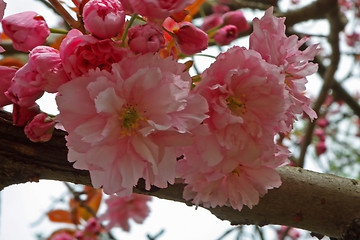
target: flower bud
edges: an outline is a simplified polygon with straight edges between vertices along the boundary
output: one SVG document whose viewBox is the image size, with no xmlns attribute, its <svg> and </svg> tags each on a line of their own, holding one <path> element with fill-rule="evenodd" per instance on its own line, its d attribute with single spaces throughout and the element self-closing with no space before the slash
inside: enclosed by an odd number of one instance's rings
<svg viewBox="0 0 360 240">
<path fill-rule="evenodd" d="M 317 156 L 319 156 L 326 152 L 327 148 L 325 143 L 324 141 L 320 141 L 316 144 L 315 148 Z"/>
<path fill-rule="evenodd" d="M 114 37 L 119 34 L 122 30 L 124 25 L 125 19 L 125 12 L 121 4 L 118 0 L 90 0 L 84 5 L 83 12 L 83 17 L 85 28 L 95 36 L 99 38 L 104 39 Z"/>
<path fill-rule="evenodd" d="M 228 12 L 223 15 L 224 24 L 227 25 L 233 25 L 237 27 L 238 32 L 243 32 L 249 29 L 250 27 L 248 23 L 241 10 L 236 10 L 238 11 L 232 11 Z"/>
<path fill-rule="evenodd" d="M 46 114 L 44 113 L 39 113 L 25 126 L 24 131 L 27 137 L 33 142 L 46 142 L 50 140 L 51 139 L 55 124 L 55 121 Z"/>
<path fill-rule="evenodd" d="M 218 30 L 215 35 L 214 38 L 215 42 L 221 45 L 225 45 L 229 44 L 238 37 L 238 30 L 236 26 L 232 25 L 226 25 Z"/>
<path fill-rule="evenodd" d="M 38 104 L 34 103 L 32 106 L 28 107 L 24 107 L 17 104 L 14 104 L 12 113 L 13 125 L 20 127 L 24 126 L 39 113 L 40 113 L 40 108 Z"/>
<path fill-rule="evenodd" d="M 149 52 L 156 53 L 159 49 L 163 47 L 165 42 L 163 32 L 159 25 L 150 22 L 144 25 L 138 25 L 130 28 L 128 34 L 128 44 L 130 48 L 133 52 L 138 53 L 144 54 Z"/>
<path fill-rule="evenodd" d="M 4 92 L 10 87 L 11 81 L 17 70 L 15 68 L 4 66 L 0 66 L 0 77 L 1 75 L 0 82 L 0 107 L 7 105 L 12 103 L 10 99 L 5 96 Z"/>
<path fill-rule="evenodd" d="M 213 14 L 204 18 L 204 20 L 201 26 L 201 28 L 203 31 L 207 31 L 213 28 L 221 26 L 223 23 L 223 19 L 221 14 L 216 13 L 214 14 Z"/>
<path fill-rule="evenodd" d="M 183 22 L 177 30 L 174 30 L 176 43 L 179 49 L 183 54 L 192 55 L 200 52 L 208 47 L 208 36 L 205 32 L 198 28 L 196 26 L 189 22 Z"/>
<path fill-rule="evenodd" d="M 26 52 L 32 49 L 37 46 L 44 44 L 46 40 L 50 33 L 50 30 L 43 17 L 32 11 L 27 11 L 25 12 L 17 13 L 4 18 L 2 21 L 2 25 L 4 33 L 13 41 L 13 47 L 17 50 Z"/>
</svg>

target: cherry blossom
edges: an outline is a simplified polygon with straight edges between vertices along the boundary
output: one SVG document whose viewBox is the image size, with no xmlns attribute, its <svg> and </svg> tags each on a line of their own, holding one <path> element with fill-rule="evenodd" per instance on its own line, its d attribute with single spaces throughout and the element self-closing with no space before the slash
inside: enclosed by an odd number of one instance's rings
<svg viewBox="0 0 360 240">
<path fill-rule="evenodd" d="M 86 29 L 90 32 L 97 37 L 104 39 L 114 37 L 121 32 L 125 21 L 125 13 L 120 2 L 117 0 L 90 0 L 84 5 L 83 12 L 83 18 Z"/>
<path fill-rule="evenodd" d="M 178 154 L 178 147 L 191 144 L 191 136 L 190 131 L 199 125 L 206 117 L 207 105 L 205 99 L 198 95 L 190 93 L 191 81 L 189 74 L 183 71 L 185 66 L 169 58 L 163 59 L 157 55 L 146 54 L 127 57 L 112 66 L 112 72 L 98 69 L 90 70 L 88 74 L 73 79 L 59 88 L 60 94 L 57 98 L 57 103 L 60 113 L 57 117 L 69 134 L 67 138 L 69 151 L 68 160 L 74 162 L 74 167 L 89 170 L 94 188 L 102 186 L 105 193 L 117 193 L 121 195 L 129 195 L 140 178 L 145 178 L 147 190 L 152 185 L 165 188 L 168 182 L 174 183 L 176 158 Z"/>
<path fill-rule="evenodd" d="M 46 142 L 50 140 L 51 139 L 55 124 L 55 121 L 45 113 L 39 113 L 25 126 L 24 131 L 27 137 L 33 142 Z"/>
<path fill-rule="evenodd" d="M 6 7 L 6 3 L 2 0 L 0 0 L 0 21 L 3 19 L 4 13 Z M 4 52 L 5 51 L 3 47 L 0 46 L 0 53 Z M 1 44 L 1 40 L 0 38 L 0 42 Z"/>
<path fill-rule="evenodd" d="M 105 201 L 108 207 L 107 210 L 100 218 L 101 221 L 110 221 L 106 227 L 110 229 L 116 226 L 121 227 L 125 232 L 130 230 L 129 220 L 131 219 L 138 223 L 142 223 L 148 215 L 150 211 L 148 204 L 149 201 L 151 201 L 151 197 L 143 195 L 135 194 L 129 195 L 131 196 L 121 197 L 112 195 Z"/>
<path fill-rule="evenodd" d="M 183 54 L 192 55 L 200 52 L 208 47 L 208 38 L 207 34 L 200 29 L 196 27 L 196 26 L 189 22 L 184 22 L 180 24 L 178 29 L 173 30 L 175 35 L 175 40 L 177 45 L 179 49 Z"/>
<path fill-rule="evenodd" d="M 0 83 L 0 107 L 10 104 L 12 102 L 9 98 L 5 96 L 4 92 L 10 87 L 11 81 L 15 74 L 17 70 L 15 68 L 3 66 L 0 66 L 0 76 L 1 74 Z"/>
<path fill-rule="evenodd" d="M 165 45 L 165 41 L 164 37 L 163 32 L 160 25 L 150 22 L 143 25 L 137 25 L 129 29 L 128 36 L 128 43 L 129 47 L 133 52 L 138 53 L 142 53 L 142 54 L 146 53 L 151 52 L 155 53 L 156 52 Z"/>
<path fill-rule="evenodd" d="M 50 33 L 50 30 L 43 17 L 32 11 L 27 11 L 8 16 L 3 19 L 1 23 L 5 34 L 12 39 L 13 43 L 13 47 L 17 50 L 27 52 L 35 47 L 45 43 L 46 40 Z"/>
</svg>

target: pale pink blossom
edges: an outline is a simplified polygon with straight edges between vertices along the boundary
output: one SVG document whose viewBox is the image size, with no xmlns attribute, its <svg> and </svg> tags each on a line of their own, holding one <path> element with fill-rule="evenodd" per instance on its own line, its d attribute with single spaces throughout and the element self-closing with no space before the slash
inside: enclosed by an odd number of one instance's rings
<svg viewBox="0 0 360 240">
<path fill-rule="evenodd" d="M 4 66 L 0 66 L 0 77 L 1 75 L 0 82 L 0 107 L 2 107 L 6 105 L 13 103 L 12 102 L 9 98 L 5 96 L 4 92 L 7 91 L 10 86 L 12 78 L 13 78 L 17 70 L 15 68 Z"/>
<path fill-rule="evenodd" d="M 128 43 L 129 47 L 133 52 L 142 54 L 150 52 L 154 53 L 158 51 L 160 48 L 164 47 L 165 41 L 163 31 L 160 25 L 150 22 L 143 25 L 137 25 L 129 29 L 128 34 Z"/>
<path fill-rule="evenodd" d="M 83 12 L 83 18 L 84 24 L 86 29 L 95 36 L 103 39 L 117 36 L 122 30 L 125 22 L 125 12 L 122 7 L 121 3 L 117 0 L 90 0 L 84 5 Z"/>
<path fill-rule="evenodd" d="M 120 61 L 123 57 L 127 55 L 129 51 L 125 48 L 121 48 L 119 42 L 116 42 L 109 39 L 100 40 L 90 35 L 84 35 L 76 29 L 71 29 L 66 37 L 62 42 L 60 46 L 60 57 L 61 57 L 64 69 L 69 77 L 73 78 L 85 74 L 91 69 L 97 69 L 111 71 L 111 65 L 116 62 Z"/>
<path fill-rule="evenodd" d="M 131 10 L 145 17 L 149 18 L 153 20 L 159 20 L 161 21 L 170 16 L 174 13 L 179 12 L 195 1 L 193 0 L 151 0 L 120 0 L 128 9 L 131 5 Z"/>
<path fill-rule="evenodd" d="M 50 33 L 50 30 L 43 17 L 32 11 L 27 11 L 7 16 L 1 21 L 4 33 L 13 41 L 13 47 L 17 50 L 26 52 L 32 49 L 37 46 L 44 44 L 46 40 Z"/>
<path fill-rule="evenodd" d="M 129 196 L 121 197 L 112 195 L 107 199 L 105 201 L 107 205 L 107 210 L 104 214 L 100 216 L 100 221 L 109 221 L 106 227 L 108 229 L 115 227 L 119 227 L 126 231 L 130 230 L 129 220 L 131 219 L 137 223 L 142 223 L 150 213 L 150 210 L 147 202 L 151 201 L 151 197 L 134 193 Z"/>
<path fill-rule="evenodd" d="M 38 88 L 47 92 L 52 93 L 57 92 L 57 88 L 61 85 L 69 80 L 69 79 L 64 70 L 60 56 L 59 51 L 53 48 L 46 46 L 39 46 L 30 51 L 28 62 L 21 68 L 15 73 L 14 81 L 25 87 L 34 88 Z"/>
<path fill-rule="evenodd" d="M 0 22 L 3 18 L 6 6 L 6 3 L 2 0 L 0 0 Z M 4 52 L 5 51 L 3 47 L 0 46 L 0 53 Z M 0 42 L 1 44 L 1 40 L 0 38 Z"/>
<path fill-rule="evenodd" d="M 241 210 L 244 205 L 251 207 L 257 204 L 259 200 L 269 189 L 280 186 L 281 182 L 280 177 L 275 168 L 285 163 L 288 157 L 288 152 L 274 144 L 274 136 L 282 126 L 281 122 L 286 116 L 288 105 L 287 91 L 285 90 L 284 75 L 280 73 L 280 68 L 264 61 L 259 54 L 254 51 L 238 47 L 233 47 L 226 52 L 218 56 L 216 60 L 202 75 L 202 79 L 194 89 L 195 93 L 199 93 L 207 99 L 209 106 L 209 118 L 205 119 L 202 125 L 193 131 L 195 139 L 191 147 L 183 147 L 184 159 L 179 161 L 178 176 L 184 178 L 187 185 L 183 195 L 185 199 L 192 200 L 195 204 L 210 207 L 226 205 Z"/>
<path fill-rule="evenodd" d="M 226 12 L 223 16 L 224 21 L 223 19 L 225 25 L 232 25 L 236 26 L 239 33 L 243 32 L 249 29 L 250 27 L 246 19 L 241 10 L 235 10 L 237 11 L 232 11 Z"/>
<path fill-rule="evenodd" d="M 288 37 L 285 34 L 285 18 L 278 18 L 273 15 L 273 8 L 269 8 L 260 20 L 256 18 L 253 21 L 253 32 L 250 36 L 250 49 L 258 51 L 265 60 L 282 68 L 282 72 L 286 74 L 286 77 L 285 81 L 291 98 L 291 106 L 287 114 L 289 118 L 283 123 L 288 127 L 287 131 L 290 130 L 297 114 L 304 112 L 309 116 L 312 121 L 317 116 L 310 106 L 310 99 L 303 94 L 306 89 L 305 85 L 307 82 L 306 76 L 309 76 L 317 71 L 317 65 L 308 61 L 311 61 L 319 51 L 317 43 L 308 47 L 303 51 L 298 49 L 309 39 L 305 38 L 300 39 L 295 35 Z"/>
<path fill-rule="evenodd" d="M 73 79 L 60 87 L 57 102 L 60 113 L 58 119 L 69 134 L 67 138 L 69 151 L 68 160 L 74 163 L 75 168 L 90 170 L 93 187 L 103 187 L 105 193 L 117 193 L 123 195 L 129 195 L 140 178 L 146 179 L 146 190 L 152 185 L 163 188 L 174 182 L 177 151 L 179 146 L 191 144 L 191 135 L 189 131 L 197 126 L 208 116 L 203 113 L 207 111 L 206 101 L 201 96 L 190 93 L 191 79 L 188 72 L 184 72 L 185 66 L 170 58 L 164 59 L 152 54 L 147 54 L 128 57 L 112 65 L 112 72 L 96 69 L 81 77 Z"/>
<path fill-rule="evenodd" d="M 24 131 L 27 137 L 33 142 L 46 142 L 50 140 L 52 136 L 54 129 L 55 123 L 54 119 L 48 116 L 47 114 L 43 113 L 39 113 L 25 126 Z"/>
<path fill-rule="evenodd" d="M 32 120 L 36 115 L 40 113 L 40 108 L 38 104 L 34 103 L 33 104 L 33 105 L 24 107 L 17 104 L 13 104 L 12 117 L 13 121 L 13 125 L 21 127 L 25 126 L 28 122 Z"/>
<path fill-rule="evenodd" d="M 237 38 L 238 34 L 238 30 L 236 26 L 234 25 L 226 25 L 217 30 L 214 36 L 214 41 L 218 44 L 223 45 L 227 45 Z"/>
<path fill-rule="evenodd" d="M 198 28 L 196 26 L 189 22 L 184 22 L 180 24 L 178 29 L 174 30 L 174 34 L 175 34 L 174 38 L 177 45 L 181 53 L 188 55 L 192 55 L 200 52 L 208 48 L 208 36 L 205 32 Z"/>
</svg>

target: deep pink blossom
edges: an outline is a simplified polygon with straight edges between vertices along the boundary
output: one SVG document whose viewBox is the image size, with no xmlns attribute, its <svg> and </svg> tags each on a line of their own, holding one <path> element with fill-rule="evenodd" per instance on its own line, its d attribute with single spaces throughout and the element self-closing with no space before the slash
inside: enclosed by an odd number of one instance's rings
<svg viewBox="0 0 360 240">
<path fill-rule="evenodd" d="M 208 45 L 208 36 L 205 32 L 198 28 L 196 26 L 189 22 L 184 22 L 180 24 L 179 29 L 174 30 L 175 38 L 176 43 L 179 49 L 183 54 L 192 55 L 200 52 L 203 50 L 207 49 Z"/>
<path fill-rule="evenodd" d="M 58 233 L 57 233 L 51 236 L 52 237 L 48 240 L 74 240 L 73 236 L 69 234 L 66 232 L 60 232 Z"/>
<path fill-rule="evenodd" d="M 133 193 L 132 195 L 124 197 L 115 196 L 111 196 L 107 199 L 105 201 L 107 205 L 107 210 L 100 218 L 101 221 L 110 221 L 106 227 L 108 229 L 115 227 L 121 227 L 125 232 L 130 230 L 129 220 L 131 219 L 137 223 L 143 223 L 143 222 L 149 214 L 150 210 L 148 204 L 149 201 L 151 201 L 151 197 L 143 195 Z"/>
<path fill-rule="evenodd" d="M 152 0 L 120 0 L 128 9 L 130 5 L 132 10 L 132 11 L 137 13 L 145 17 L 155 20 L 163 20 L 167 17 L 171 16 L 174 13 L 178 12 L 182 10 L 186 7 L 194 2 L 194 0 Z"/>
<path fill-rule="evenodd" d="M 2 25 L 4 33 L 13 41 L 13 47 L 17 50 L 26 52 L 32 49 L 37 46 L 44 44 L 46 40 L 50 33 L 50 30 L 43 17 L 32 11 L 26 11 L 5 17 L 2 21 Z"/>
<path fill-rule="evenodd" d="M 125 12 L 122 7 L 121 3 L 117 0 L 90 0 L 84 5 L 83 12 L 83 17 L 85 28 L 91 33 L 95 36 L 103 39 L 108 38 L 114 37 L 119 34 L 122 30 L 124 25 L 125 19 Z"/>
<path fill-rule="evenodd" d="M 214 39 L 217 44 L 223 45 L 227 45 L 237 38 L 238 34 L 238 30 L 236 26 L 234 25 L 226 25 L 221 28 L 217 30 L 216 34 L 214 35 Z"/>
<path fill-rule="evenodd" d="M 39 46 L 30 51 L 28 62 L 21 68 L 17 71 L 13 80 L 26 88 L 38 88 L 47 92 L 52 93 L 57 92 L 57 88 L 61 85 L 69 80 L 69 79 L 64 70 L 60 56 L 59 51 L 53 48 L 46 46 Z"/>
<path fill-rule="evenodd" d="M 327 151 L 327 147 L 325 141 L 321 141 L 321 140 L 316 144 L 315 149 L 317 156 L 319 156 L 323 154 Z"/>
<path fill-rule="evenodd" d="M 17 70 L 15 68 L 4 66 L 0 66 L 0 77 L 1 75 L 0 82 L 0 107 L 2 107 L 6 105 L 13 103 L 12 102 L 9 98 L 5 96 L 4 92 L 7 91 L 10 86 L 12 78 L 13 78 Z"/>
<path fill-rule="evenodd" d="M 295 119 L 297 118 L 296 115 L 304 112 L 312 119 L 316 118 L 316 114 L 310 106 L 310 99 L 303 94 L 306 89 L 305 85 L 307 81 L 306 77 L 316 72 L 317 70 L 317 65 L 308 61 L 312 60 L 319 50 L 317 44 L 311 45 L 303 51 L 298 49 L 309 39 L 305 38 L 298 40 L 298 36 L 294 35 L 287 37 L 285 34 L 285 18 L 278 18 L 273 15 L 273 8 L 269 8 L 265 13 L 264 17 L 260 19 L 255 18 L 253 21 L 253 32 L 250 36 L 250 49 L 258 51 L 265 60 L 282 68 L 282 72 L 286 74 L 285 82 L 290 95 L 292 104 L 287 113 L 288 117 L 284 124 L 289 127 L 287 131 L 290 130 Z"/>
<path fill-rule="evenodd" d="M 249 29 L 250 27 L 246 19 L 241 10 L 235 10 L 237 11 L 232 11 L 226 12 L 223 16 L 224 21 L 223 19 L 225 25 L 232 25 L 236 26 L 239 33 L 243 32 Z"/>
<path fill-rule="evenodd" d="M 73 28 L 67 35 L 67 36 L 62 42 L 60 46 L 60 56 L 65 70 L 69 77 L 73 78 L 74 77 L 80 76 L 86 73 L 91 69 L 99 68 L 101 70 L 105 69 L 106 70 L 111 71 L 111 65 L 116 62 L 120 61 L 123 57 L 127 55 L 128 51 L 127 49 L 119 47 L 119 43 L 108 39 L 101 40 L 89 35 L 84 35 L 79 31 Z"/>
<path fill-rule="evenodd" d="M 296 228 L 285 226 L 281 226 L 276 232 L 279 240 L 286 239 L 287 239 L 286 236 L 288 236 L 291 240 L 295 240 L 299 239 L 301 235 L 299 230 Z"/>
<path fill-rule="evenodd" d="M 280 73 L 280 68 L 264 61 L 259 54 L 254 51 L 238 47 L 234 47 L 219 55 L 216 60 L 202 75 L 202 79 L 194 89 L 195 93 L 199 93 L 207 99 L 209 106 L 209 118 L 205 119 L 202 125 L 193 132 L 195 139 L 191 147 L 183 147 L 184 159 L 179 161 L 178 171 L 179 177 L 184 177 L 186 185 L 184 192 L 184 198 L 198 204 L 211 207 L 227 205 L 239 210 L 245 205 L 251 208 L 269 189 L 280 186 L 281 182 L 278 174 L 274 169 L 287 161 L 288 151 L 274 144 L 274 136 L 282 127 L 282 121 L 289 106 L 284 81 L 284 75 Z"/>
<path fill-rule="evenodd" d="M 163 32 L 160 25 L 153 23 L 149 22 L 149 23 L 142 25 L 137 25 L 129 29 L 128 34 L 128 44 L 130 48 L 133 52 L 142 54 L 150 52 L 154 53 L 158 51 L 160 48 L 164 47 L 165 41 L 164 37 Z"/>
<path fill-rule="evenodd" d="M 140 178 L 145 178 L 147 190 L 152 184 L 161 187 L 167 187 L 167 182 L 174 183 L 176 158 L 178 154 L 177 150 L 180 145 L 192 144 L 189 131 L 197 126 L 207 117 L 204 113 L 207 109 L 206 101 L 198 95 L 190 94 L 191 80 L 188 72 L 184 72 L 185 66 L 170 58 L 162 59 L 158 55 L 146 54 L 127 57 L 112 66 L 112 72 L 96 69 L 81 77 L 73 79 L 60 87 L 57 102 L 60 113 L 57 117 L 69 134 L 67 138 L 69 151 L 68 160 L 74 162 L 74 167 L 89 170 L 94 188 L 103 186 L 104 192 L 126 195 L 130 194 Z"/>
<path fill-rule="evenodd" d="M 53 130 L 54 132 L 55 121 L 45 113 L 39 113 L 25 126 L 24 131 L 27 137 L 33 142 L 46 142 L 50 140 L 52 136 Z"/>
</svg>

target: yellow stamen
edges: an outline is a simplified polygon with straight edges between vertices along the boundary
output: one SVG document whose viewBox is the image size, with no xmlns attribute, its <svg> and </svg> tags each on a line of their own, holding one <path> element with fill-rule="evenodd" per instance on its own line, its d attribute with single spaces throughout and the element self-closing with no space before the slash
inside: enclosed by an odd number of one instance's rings
<svg viewBox="0 0 360 240">
<path fill-rule="evenodd" d="M 242 115 L 246 113 L 245 99 L 246 95 L 244 94 L 242 94 L 240 100 L 238 97 L 234 96 L 230 96 L 226 98 L 226 101 L 227 105 L 232 112 L 234 114 L 240 116 L 238 115 Z"/>
<path fill-rule="evenodd" d="M 121 131 L 122 135 L 126 136 L 130 136 L 136 133 L 137 129 L 139 128 L 140 124 L 145 118 L 141 117 L 136 107 L 132 106 L 124 106 L 121 110 L 119 115 L 119 119 L 121 123 L 122 129 Z"/>
</svg>

